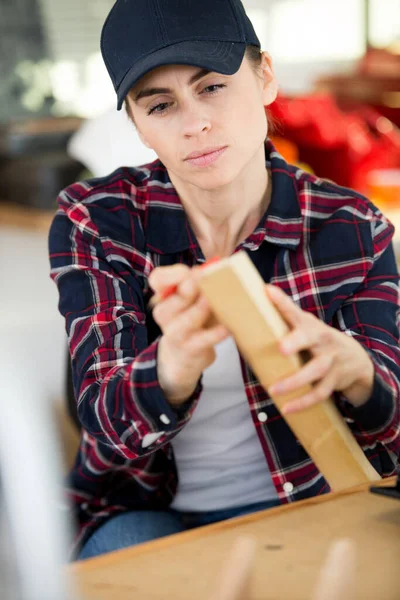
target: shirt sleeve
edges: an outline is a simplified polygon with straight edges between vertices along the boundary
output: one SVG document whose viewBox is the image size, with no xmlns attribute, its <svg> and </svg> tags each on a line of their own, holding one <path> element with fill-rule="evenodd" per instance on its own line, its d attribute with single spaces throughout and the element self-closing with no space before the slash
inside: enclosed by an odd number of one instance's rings
<svg viewBox="0 0 400 600">
<path fill-rule="evenodd" d="M 372 359 L 375 371 L 373 389 L 370 399 L 363 405 L 357 408 L 352 406 L 343 395 L 338 395 L 339 407 L 347 418 L 349 425 L 360 444 L 370 455 L 379 454 L 382 467 L 381 472 L 386 475 L 394 473 L 399 464 L 400 444 L 400 360 L 399 337 L 399 278 L 392 243 L 393 227 L 387 220 L 372 223 L 372 232 L 374 256 L 372 264 L 362 284 L 352 296 L 346 300 L 336 315 L 335 326 L 361 343 Z"/>
<path fill-rule="evenodd" d="M 91 216 L 92 207 L 79 199 L 79 184 L 75 184 L 70 196 L 67 189 L 58 197 L 59 208 L 50 229 L 49 242 L 51 276 L 59 290 L 59 311 L 65 317 L 79 417 L 83 427 L 94 439 L 110 447 L 128 460 L 151 454 L 176 435 L 190 418 L 201 391 L 200 380 L 195 391 L 185 404 L 175 410 L 166 399 L 157 379 L 157 354 L 159 338 L 149 345 L 148 341 L 143 293 L 144 282 L 153 265 L 144 247 L 136 247 L 134 241 L 143 239 L 143 232 L 138 217 L 131 217 L 133 223 L 124 243 L 112 237 L 112 227 L 101 232 Z M 96 216 L 97 225 L 102 220 Z"/>
</svg>

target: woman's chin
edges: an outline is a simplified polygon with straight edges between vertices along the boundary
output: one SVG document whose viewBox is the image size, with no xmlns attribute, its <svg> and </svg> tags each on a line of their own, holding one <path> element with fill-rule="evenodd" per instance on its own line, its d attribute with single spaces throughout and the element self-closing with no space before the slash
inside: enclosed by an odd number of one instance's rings
<svg viewBox="0 0 400 600">
<path fill-rule="evenodd" d="M 207 172 L 205 171 L 190 177 L 191 183 L 197 187 L 206 191 L 210 191 L 217 190 L 226 186 L 230 185 L 236 178 L 234 173 L 230 170 L 223 170 L 219 169 L 221 170 L 216 170 Z"/>
</svg>

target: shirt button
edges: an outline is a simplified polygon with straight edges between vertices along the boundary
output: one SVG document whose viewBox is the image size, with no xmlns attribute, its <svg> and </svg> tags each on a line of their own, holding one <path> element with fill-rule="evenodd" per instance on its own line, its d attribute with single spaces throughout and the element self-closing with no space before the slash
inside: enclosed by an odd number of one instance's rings
<svg viewBox="0 0 400 600">
<path fill-rule="evenodd" d="M 258 413 L 258 420 L 263 423 L 267 421 L 268 420 L 268 416 L 265 412 L 262 412 Z"/>
<path fill-rule="evenodd" d="M 293 491 L 294 487 L 292 483 L 290 482 L 285 482 L 283 486 L 284 491 L 287 493 L 289 493 Z"/>
<path fill-rule="evenodd" d="M 164 414 L 163 413 L 160 417 L 160 420 L 163 424 L 168 425 L 171 423 L 171 422 L 168 416 Z"/>
</svg>

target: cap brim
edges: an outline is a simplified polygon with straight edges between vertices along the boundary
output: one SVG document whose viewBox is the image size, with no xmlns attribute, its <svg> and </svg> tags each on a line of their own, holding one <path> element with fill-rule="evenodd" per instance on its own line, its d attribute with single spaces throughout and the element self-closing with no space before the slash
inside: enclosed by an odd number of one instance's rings
<svg viewBox="0 0 400 600">
<path fill-rule="evenodd" d="M 243 60 L 246 47 L 246 43 L 207 41 L 185 41 L 160 49 L 137 62 L 126 74 L 117 90 L 118 110 L 122 107 L 124 100 L 130 90 L 144 75 L 158 67 L 172 64 L 196 66 L 227 75 L 232 75 L 238 71 Z"/>
</svg>

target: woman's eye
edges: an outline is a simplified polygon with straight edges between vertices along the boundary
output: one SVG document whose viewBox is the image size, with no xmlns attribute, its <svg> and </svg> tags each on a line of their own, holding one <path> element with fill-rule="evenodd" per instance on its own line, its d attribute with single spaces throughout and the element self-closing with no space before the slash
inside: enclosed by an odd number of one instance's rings
<svg viewBox="0 0 400 600">
<path fill-rule="evenodd" d="M 162 113 L 168 108 L 169 104 L 167 103 L 161 103 L 153 107 L 148 111 L 148 115 L 150 115 L 154 113 Z"/>
<path fill-rule="evenodd" d="M 156 105 L 148 110 L 147 115 L 155 114 L 162 114 L 166 113 L 171 104 L 172 103 L 164 102 Z M 205 93 L 210 95 L 217 94 L 221 89 L 227 86 L 224 84 L 213 84 L 205 87 L 201 93 Z"/>
<path fill-rule="evenodd" d="M 218 91 L 219 90 L 226 87 L 226 85 L 222 84 L 215 84 L 208 86 L 205 89 L 204 87 L 204 92 L 209 93 L 217 93 Z"/>
</svg>

